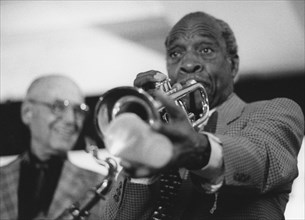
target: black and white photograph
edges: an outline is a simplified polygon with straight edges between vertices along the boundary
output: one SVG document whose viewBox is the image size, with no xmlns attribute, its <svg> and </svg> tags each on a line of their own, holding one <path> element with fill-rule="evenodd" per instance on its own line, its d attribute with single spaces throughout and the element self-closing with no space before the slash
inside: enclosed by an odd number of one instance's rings
<svg viewBox="0 0 305 220">
<path fill-rule="evenodd" d="M 260 220 L 305 220 L 305 167 L 304 163 L 305 131 L 305 0 L 234 0 L 180 1 L 58 0 L 0 0 L 0 220 Z"/>
</svg>

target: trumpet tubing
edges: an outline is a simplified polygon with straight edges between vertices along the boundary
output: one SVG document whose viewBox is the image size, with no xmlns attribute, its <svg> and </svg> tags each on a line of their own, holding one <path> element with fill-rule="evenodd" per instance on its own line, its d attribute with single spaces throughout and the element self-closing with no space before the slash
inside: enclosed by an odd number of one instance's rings
<svg viewBox="0 0 305 220">
<path fill-rule="evenodd" d="M 146 122 L 151 125 L 162 120 L 160 113 L 164 110 L 164 106 L 156 100 L 147 92 L 140 88 L 124 86 L 122 87 L 117 87 L 108 91 L 100 97 L 95 108 L 94 119 L 97 132 L 102 139 L 104 138 L 104 134 L 109 124 L 114 118 L 120 114 L 129 112 L 137 115 Z M 190 122 L 195 129 L 199 129 L 208 118 L 209 106 L 207 94 L 203 86 L 199 83 L 193 80 L 187 82 L 181 89 L 173 88 L 169 85 L 169 80 L 158 85 L 166 89 L 161 88 L 169 98 L 175 101 L 177 105 L 182 108 L 188 117 Z M 198 120 L 195 120 L 193 112 L 188 112 L 182 100 L 186 95 L 196 91 L 199 91 L 201 95 L 201 101 L 202 111 Z"/>
</svg>

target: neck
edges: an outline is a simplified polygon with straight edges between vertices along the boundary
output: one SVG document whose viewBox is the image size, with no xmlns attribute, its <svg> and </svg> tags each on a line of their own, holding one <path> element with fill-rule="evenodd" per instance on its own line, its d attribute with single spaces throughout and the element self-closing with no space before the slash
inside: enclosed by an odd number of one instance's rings
<svg viewBox="0 0 305 220">
<path fill-rule="evenodd" d="M 34 148 L 31 148 L 31 151 L 32 155 L 33 155 L 42 162 L 48 161 L 51 157 L 50 155 L 46 154 L 46 153 L 41 151 Z"/>
<path fill-rule="evenodd" d="M 32 155 L 34 155 L 39 161 L 44 162 L 48 161 L 53 158 L 65 158 L 66 156 L 66 154 L 62 153 L 63 154 L 56 153 L 56 154 L 50 150 L 48 149 L 50 148 L 40 145 L 33 145 L 32 143 L 30 150 Z"/>
</svg>

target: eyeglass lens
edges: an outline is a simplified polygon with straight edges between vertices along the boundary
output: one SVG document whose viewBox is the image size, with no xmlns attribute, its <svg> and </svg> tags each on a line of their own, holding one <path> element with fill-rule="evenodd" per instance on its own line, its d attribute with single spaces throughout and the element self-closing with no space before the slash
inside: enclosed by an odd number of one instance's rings
<svg viewBox="0 0 305 220">
<path fill-rule="evenodd" d="M 75 114 L 80 117 L 84 117 L 87 113 L 89 111 L 89 107 L 85 104 L 84 103 L 80 104 L 71 104 L 69 100 L 58 100 L 54 102 L 53 106 L 53 110 L 55 114 L 59 115 L 63 114 L 70 106 L 73 109 Z"/>
<path fill-rule="evenodd" d="M 37 104 L 40 104 L 50 108 L 53 113 L 54 114 L 60 116 L 64 114 L 67 110 L 68 108 L 72 108 L 74 112 L 77 116 L 81 118 L 86 116 L 89 110 L 89 108 L 85 103 L 77 104 L 73 104 L 68 100 L 57 100 L 53 103 L 50 103 L 34 100 L 31 99 L 27 101 Z"/>
</svg>

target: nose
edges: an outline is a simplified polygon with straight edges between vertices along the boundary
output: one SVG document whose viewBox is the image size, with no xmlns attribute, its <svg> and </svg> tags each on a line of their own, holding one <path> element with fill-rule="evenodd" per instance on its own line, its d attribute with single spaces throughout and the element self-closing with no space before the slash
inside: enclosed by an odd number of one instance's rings
<svg viewBox="0 0 305 220">
<path fill-rule="evenodd" d="M 196 55 L 188 54 L 187 54 L 182 61 L 180 69 L 181 72 L 186 74 L 195 73 L 201 72 L 203 70 L 203 66 L 198 60 L 195 56 Z"/>
<path fill-rule="evenodd" d="M 77 120 L 77 116 L 73 108 L 69 106 L 70 107 L 66 108 L 62 116 L 62 119 L 66 121 L 66 122 L 75 123 Z"/>
</svg>

